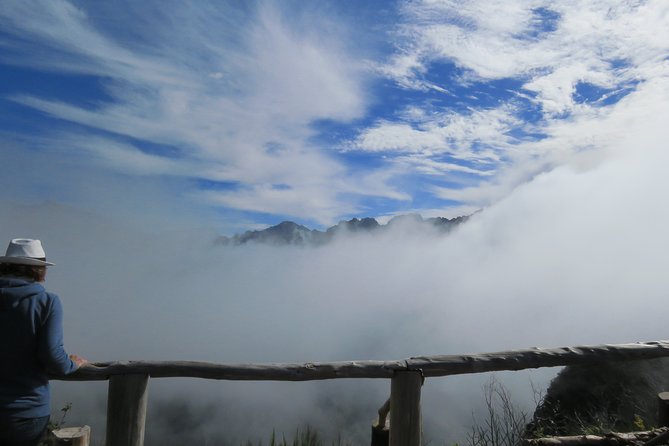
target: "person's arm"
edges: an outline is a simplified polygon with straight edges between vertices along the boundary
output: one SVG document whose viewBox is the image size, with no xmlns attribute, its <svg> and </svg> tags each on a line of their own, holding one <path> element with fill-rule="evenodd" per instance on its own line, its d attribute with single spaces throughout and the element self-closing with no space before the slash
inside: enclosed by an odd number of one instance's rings
<svg viewBox="0 0 669 446">
<path fill-rule="evenodd" d="M 90 364 L 88 360 L 75 354 L 70 354 L 69 356 L 72 361 L 74 362 L 77 367 L 78 368 L 86 364 Z"/>
<path fill-rule="evenodd" d="M 47 317 L 38 333 L 38 359 L 48 372 L 59 375 L 63 375 L 68 374 L 76 370 L 80 364 L 75 363 L 67 354 L 64 348 L 62 320 L 63 320 L 63 310 L 58 296 L 50 293 L 49 306 L 47 313 Z"/>
</svg>

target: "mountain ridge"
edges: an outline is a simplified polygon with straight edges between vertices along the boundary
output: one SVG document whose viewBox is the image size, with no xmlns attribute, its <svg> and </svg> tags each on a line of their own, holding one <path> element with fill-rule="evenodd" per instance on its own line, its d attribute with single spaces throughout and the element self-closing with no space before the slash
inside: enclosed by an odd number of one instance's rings
<svg viewBox="0 0 669 446">
<path fill-rule="evenodd" d="M 312 229 L 291 221 L 283 221 L 276 225 L 260 230 L 249 230 L 233 236 L 220 236 L 215 240 L 215 244 L 230 246 L 237 246 L 249 243 L 257 243 L 277 245 L 323 245 L 333 240 L 337 235 L 345 233 L 377 233 L 404 224 L 413 224 L 425 230 L 435 230 L 439 233 L 446 233 L 467 220 L 470 216 L 461 216 L 453 218 L 437 217 L 424 218 L 418 214 L 405 214 L 394 217 L 384 225 L 379 223 L 376 219 L 370 217 L 356 218 L 349 220 L 343 220 L 323 231 Z"/>
</svg>

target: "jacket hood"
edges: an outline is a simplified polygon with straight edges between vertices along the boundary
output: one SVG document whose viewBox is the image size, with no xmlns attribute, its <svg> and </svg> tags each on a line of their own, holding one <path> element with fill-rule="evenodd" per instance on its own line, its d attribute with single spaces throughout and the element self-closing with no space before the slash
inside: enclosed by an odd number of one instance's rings
<svg viewBox="0 0 669 446">
<path fill-rule="evenodd" d="M 0 277 L 0 311 L 7 311 L 17 307 L 22 299 L 27 298 L 33 295 L 39 294 L 45 291 L 43 286 L 39 283 L 17 278 Z"/>
</svg>

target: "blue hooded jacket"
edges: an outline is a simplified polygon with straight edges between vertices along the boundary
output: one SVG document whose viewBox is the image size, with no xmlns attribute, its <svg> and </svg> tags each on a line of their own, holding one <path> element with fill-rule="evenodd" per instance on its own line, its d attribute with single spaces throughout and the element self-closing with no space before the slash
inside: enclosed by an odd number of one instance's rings
<svg viewBox="0 0 669 446">
<path fill-rule="evenodd" d="M 63 375 L 73 372 L 77 367 L 69 357 L 63 348 L 62 307 L 57 295 L 47 292 L 41 284 L 20 278 L 0 277 L 0 415 L 27 418 L 43 417 L 50 415 L 50 401 L 48 375 Z"/>
</svg>

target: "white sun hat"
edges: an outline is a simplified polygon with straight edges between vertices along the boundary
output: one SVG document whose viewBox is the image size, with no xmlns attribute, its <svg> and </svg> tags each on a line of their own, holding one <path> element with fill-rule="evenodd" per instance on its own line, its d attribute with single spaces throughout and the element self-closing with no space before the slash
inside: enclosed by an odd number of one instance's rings
<svg viewBox="0 0 669 446">
<path fill-rule="evenodd" d="M 46 255 L 40 240 L 21 238 L 11 240 L 7 249 L 5 256 L 0 256 L 0 263 L 40 266 L 53 266 L 54 264 L 46 261 Z"/>
</svg>

